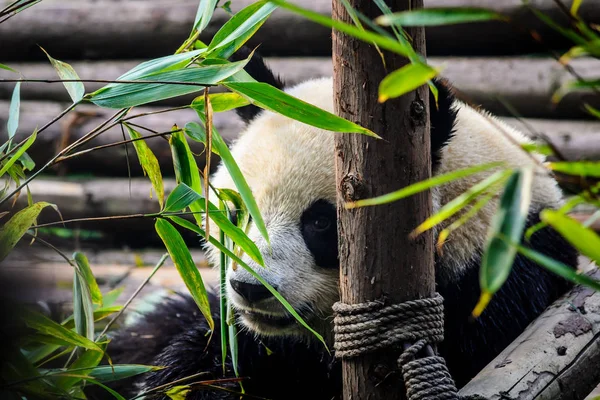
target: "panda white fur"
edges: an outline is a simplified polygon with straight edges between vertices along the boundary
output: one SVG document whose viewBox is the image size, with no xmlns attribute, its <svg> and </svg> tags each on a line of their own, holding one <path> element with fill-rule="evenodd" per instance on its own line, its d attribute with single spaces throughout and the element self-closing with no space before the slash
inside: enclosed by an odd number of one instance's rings
<svg viewBox="0 0 600 400">
<path fill-rule="evenodd" d="M 332 344 L 331 306 L 338 298 L 338 270 L 336 216 L 336 192 L 333 149 L 334 133 L 321 130 L 270 112 L 260 112 L 253 105 L 240 109 L 240 115 L 249 123 L 246 129 L 232 146 L 231 151 L 252 190 L 268 229 L 271 243 L 271 250 L 253 225 L 248 232 L 263 254 L 266 268 L 262 268 L 245 255 L 244 260 L 283 295 L 302 316 Z M 445 340 L 440 349 L 458 386 L 462 386 L 518 335 L 535 317 L 568 288 L 568 284 L 518 255 L 511 276 L 480 318 L 473 321 L 469 315 L 479 296 L 478 271 L 487 231 L 498 202 L 497 196 L 469 222 L 451 235 L 441 256 L 436 255 L 436 287 L 445 299 Z M 275 298 L 241 267 L 227 272 L 227 293 L 236 311 L 239 325 L 239 371 L 248 395 L 274 399 L 330 399 L 339 397 L 341 388 L 340 366 L 314 337 L 294 321 Z M 142 363 L 166 366 L 163 370 L 138 378 L 136 387 L 146 388 L 158 386 L 200 372 L 207 372 L 199 380 L 222 378 L 219 331 L 214 332 L 208 344 L 208 328 L 193 301 L 184 296 L 168 301 L 140 322 L 119 334 L 108 349 L 115 362 Z M 433 172 L 437 174 L 493 161 L 503 161 L 513 166 L 531 165 L 533 160 L 514 144 L 528 142 L 524 136 L 505 124 L 454 99 L 446 84 L 439 82 L 439 107 L 431 107 Z M 561 205 L 561 194 L 555 180 L 539 170 L 534 179 L 528 226 L 537 223 L 539 209 Z M 309 80 L 286 91 L 292 95 L 329 111 L 333 112 L 333 87 L 331 78 Z M 530 246 L 571 266 L 576 266 L 577 254 L 556 232 L 545 229 L 533 235 Z M 432 190 L 434 211 L 485 177 L 489 172 L 472 176 Z M 281 83 L 256 55 L 246 69 L 256 79 L 281 87 Z M 200 387 L 188 394 L 188 399 L 236 398 L 231 392 Z M 217 188 L 236 188 L 222 165 L 211 180 Z M 209 258 L 218 263 L 219 251 L 208 247 Z M 220 384 L 229 391 L 240 391 L 236 382 Z M 214 315 L 218 327 L 217 299 L 212 295 Z M 234 376 L 229 363 L 226 378 Z M 217 226 L 211 226 L 212 235 L 217 234 Z"/>
</svg>

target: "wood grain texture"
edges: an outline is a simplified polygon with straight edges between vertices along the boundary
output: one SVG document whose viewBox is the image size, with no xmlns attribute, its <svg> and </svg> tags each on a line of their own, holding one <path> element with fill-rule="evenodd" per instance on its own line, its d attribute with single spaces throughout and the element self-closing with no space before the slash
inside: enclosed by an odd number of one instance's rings
<svg viewBox="0 0 600 400">
<path fill-rule="evenodd" d="M 431 193 L 425 192 L 389 205 L 351 210 L 343 209 L 344 202 L 383 194 L 428 178 L 431 172 L 428 103 L 428 88 L 424 86 L 399 98 L 380 104 L 377 99 L 379 83 L 388 73 L 407 64 L 406 58 L 393 54 L 385 53 L 386 70 L 378 53 L 373 46 L 334 31 L 333 35 L 334 73 L 334 102 L 337 114 L 370 129 L 384 138 L 378 140 L 361 135 L 337 134 L 335 148 L 337 182 L 338 186 L 338 229 L 340 257 L 341 301 L 350 304 L 383 299 L 391 304 L 429 296 L 434 292 L 433 248 L 431 234 L 422 235 L 415 240 L 409 239 L 408 234 L 432 212 Z M 400 349 L 388 350 L 344 361 L 344 399 L 401 399 L 402 391 L 396 363 Z M 375 3 L 369 0 L 351 0 L 350 5 L 370 18 L 380 14 Z M 418 52 L 425 53 L 425 40 L 423 29 L 412 29 L 407 32 L 413 39 L 413 45 Z M 422 1 L 388 1 L 393 11 L 422 7 Z M 341 1 L 334 0 L 333 5 L 333 17 L 352 24 Z"/>
</svg>

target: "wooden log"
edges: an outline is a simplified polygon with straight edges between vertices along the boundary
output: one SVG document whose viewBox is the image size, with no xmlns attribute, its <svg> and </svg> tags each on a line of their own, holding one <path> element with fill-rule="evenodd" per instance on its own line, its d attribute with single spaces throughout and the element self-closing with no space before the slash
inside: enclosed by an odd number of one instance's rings
<svg viewBox="0 0 600 400">
<path fill-rule="evenodd" d="M 537 139 L 543 135 L 548 138 L 568 160 L 600 160 L 600 122 L 588 121 L 581 121 L 530 119 L 525 120 L 526 125 L 512 118 L 504 118 L 503 120 Z M 68 116 L 39 135 L 36 141 L 29 151 L 34 160 L 40 165 L 54 154 L 66 133 L 72 142 L 96 126 L 109 116 L 111 111 L 94 107 L 81 106 L 81 110 L 92 114 L 75 123 L 69 122 L 74 121 L 73 116 Z M 124 147 L 120 146 L 91 152 L 65 162 L 60 172 L 93 173 L 97 175 L 116 176 L 127 176 L 126 154 Z M 16 140 L 21 140 L 32 133 L 36 127 L 41 127 L 62 111 L 68 105 L 43 102 L 24 101 L 21 105 L 21 116 Z M 156 131 L 168 131 L 174 123 L 183 126 L 188 122 L 199 120 L 192 110 L 179 110 L 173 112 L 140 118 L 140 123 Z M 220 134 L 229 142 L 236 138 L 243 129 L 244 125 L 233 111 L 215 114 L 214 121 Z M 172 160 L 168 143 L 160 138 L 152 138 L 147 140 L 158 159 L 165 176 L 173 176 Z M 113 128 L 103 134 L 83 148 L 118 142 L 124 140 L 120 128 Z M 6 137 L 6 122 L 8 114 L 9 102 L 0 100 L 0 137 Z M 133 148 L 129 146 L 130 164 L 133 176 L 142 174 Z M 204 164 L 203 145 L 190 141 L 193 151 L 200 155 L 197 159 L 201 168 Z M 133 113 L 156 111 L 163 108 L 143 107 L 138 109 L 134 109 Z M 213 166 L 219 161 L 215 158 Z"/>
<path fill-rule="evenodd" d="M 574 400 L 581 399 L 588 395 L 600 381 L 600 302 L 600 292 L 578 286 L 551 306 L 539 317 L 509 346 L 489 364 L 469 383 L 459 393 L 464 396 L 478 395 L 489 400 L 502 399 L 515 399 L 526 400 L 531 399 Z M 596 279 L 600 279 L 600 272 L 596 270 L 591 273 Z"/>
<path fill-rule="evenodd" d="M 3 61 L 46 58 L 37 45 L 43 46 L 55 58 L 68 59 L 149 58 L 173 53 L 188 36 L 193 23 L 198 2 L 193 0 L 143 2 L 139 1 L 51 1 L 47 0 L 0 25 Z M 427 28 L 428 52 L 434 55 L 501 55 L 546 52 L 546 46 L 558 49 L 568 48 L 572 43 L 554 31 L 525 9 L 521 0 L 429 0 L 427 7 L 475 6 L 491 8 L 510 16 L 513 24 L 494 21 Z M 331 32 L 328 28 L 315 24 L 287 11 L 277 10 L 251 41 L 251 46 L 262 43 L 261 50 L 265 55 L 331 55 Z M 564 24 L 568 19 L 556 6 L 552 0 L 537 0 L 532 4 L 558 23 Z M 595 1 L 582 2 L 580 13 L 588 22 L 600 22 L 600 5 Z M 201 39 L 208 40 L 229 17 L 223 10 L 218 9 Z M 325 15 L 332 15 L 329 1 L 299 0 L 297 4 Z M 234 13 L 254 0 L 236 0 L 230 5 Z M 544 46 L 539 45 L 523 27 L 536 30 L 544 42 Z"/>
<path fill-rule="evenodd" d="M 80 106 L 57 123 L 51 126 L 39 135 L 29 152 L 33 159 L 40 165 L 57 153 L 58 146 L 62 143 L 71 143 L 93 129 L 113 114 L 114 110 L 90 106 Z M 120 176 L 127 176 L 127 153 L 123 145 L 91 152 L 58 164 L 60 172 L 91 172 L 97 175 Z M 66 108 L 67 104 L 39 102 L 23 102 L 21 106 L 20 121 L 16 137 L 19 141 L 31 134 L 35 129 L 44 125 Z M 186 123 L 199 120 L 194 110 L 187 109 L 167 113 L 144 116 L 131 121 L 158 132 L 169 132 L 174 123 L 183 128 Z M 165 175 L 174 175 L 170 148 L 166 140 L 160 137 L 156 137 L 146 140 L 157 158 Z M 214 119 L 215 126 L 228 142 L 237 135 L 244 125 L 233 112 L 225 114 L 215 114 Z M 81 148 L 82 150 L 97 146 L 123 141 L 122 130 L 117 126 L 102 134 Z M 6 121 L 8 117 L 9 102 L 0 102 L 0 137 L 6 137 Z M 141 175 L 141 169 L 132 145 L 128 145 L 130 166 L 134 175 Z M 197 154 L 201 154 L 205 147 L 201 144 L 190 141 L 191 148 Z M 141 108 L 134 109 L 131 114 L 161 110 L 162 108 Z M 198 158 L 200 168 L 204 166 L 204 156 Z M 144 136 L 152 133 L 140 130 Z M 213 165 L 217 165 L 218 159 L 214 158 Z"/>
<path fill-rule="evenodd" d="M 442 73 L 459 91 L 460 97 L 498 115 L 511 115 L 502 102 L 508 103 L 523 116 L 539 118 L 590 118 L 581 105 L 585 102 L 600 108 L 600 99 L 591 92 L 584 92 L 569 94 L 557 105 L 552 104 L 551 98 L 556 89 L 566 82 L 575 78 L 564 67 L 551 58 L 537 58 L 515 57 L 501 58 L 479 57 L 433 57 L 429 59 L 433 65 L 445 67 Z M 290 86 L 311 78 L 331 76 L 332 72 L 331 59 L 323 57 L 291 58 L 275 58 L 267 58 L 268 65 Z M 73 62 L 73 66 L 82 79 L 115 79 L 139 63 L 141 61 L 103 61 L 98 63 L 82 62 Z M 61 83 L 23 83 L 21 89 L 22 99 L 69 101 L 69 96 Z M 41 63 L 14 63 L 10 65 L 28 78 L 57 79 L 56 73 L 48 62 Z M 595 78 L 600 66 L 600 61 L 590 58 L 574 60 L 570 65 L 583 78 Z M 161 105 L 177 106 L 188 104 L 197 94 L 162 101 Z M 14 83 L 0 83 L 0 99 L 11 99 Z M 15 74 L 8 71 L 0 70 L 0 79 L 12 79 Z M 86 90 L 90 92 L 101 87 L 101 84 L 86 83 Z"/>
<path fill-rule="evenodd" d="M 332 72 L 331 59 L 323 57 L 291 57 L 287 58 L 267 58 L 267 64 L 284 79 L 287 85 L 291 86 L 312 78 L 327 76 L 331 76 Z M 75 61 L 71 63 L 81 79 L 96 80 L 114 80 L 137 65 L 143 60 L 121 61 Z M 27 100 L 50 100 L 68 102 L 70 98 L 62 83 L 36 83 L 26 82 L 21 85 L 21 98 Z M 41 62 L 11 63 L 11 66 L 26 78 L 33 79 L 57 79 L 57 73 L 48 61 Z M 188 104 L 196 97 L 201 95 L 201 90 L 197 93 L 161 101 L 153 104 L 176 106 Z M 0 99 L 11 99 L 15 83 L 6 83 L 0 82 Z M 86 82 L 85 86 L 88 93 L 100 88 L 105 84 Z M 17 76 L 12 72 L 0 69 L 0 79 L 13 79 Z M 223 90 L 220 86 L 210 89 L 216 91 Z"/>
<path fill-rule="evenodd" d="M 65 220 L 84 218 L 98 218 L 116 216 L 125 216 L 135 214 L 148 214 L 160 211 L 159 205 L 155 195 L 151 196 L 152 187 L 148 179 L 142 178 L 105 178 L 70 180 L 37 178 L 28 185 L 34 201 L 46 201 L 56 205 L 60 212 L 60 216 L 51 208 L 44 209 L 38 219 L 38 224 L 42 224 L 60 221 Z M 153 217 L 139 218 L 115 219 L 86 221 L 54 225 L 73 229 L 84 229 L 107 232 L 110 239 L 119 242 L 123 241 L 131 245 L 139 245 L 144 243 L 148 237 L 155 237 Z M 5 204 L 0 207 L 0 211 L 10 211 L 8 218 L 17 211 L 27 206 L 27 197 L 24 192 L 19 197 L 15 206 L 11 208 L 11 204 Z M 174 179 L 164 179 L 165 198 L 176 185 Z M 160 244 L 160 240 L 154 240 L 146 245 Z M 140 236 L 127 238 L 133 234 Z"/>
</svg>

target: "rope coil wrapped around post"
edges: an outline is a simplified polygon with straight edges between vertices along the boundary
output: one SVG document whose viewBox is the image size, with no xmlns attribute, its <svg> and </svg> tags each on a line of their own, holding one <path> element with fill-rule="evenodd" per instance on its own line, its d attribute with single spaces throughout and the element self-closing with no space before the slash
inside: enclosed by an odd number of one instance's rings
<svg viewBox="0 0 600 400">
<path fill-rule="evenodd" d="M 437 292 L 435 297 L 409 301 L 398 304 L 386 305 L 381 301 L 373 301 L 351 305 L 339 302 L 333 305 L 334 316 L 335 353 L 338 358 L 351 358 L 393 346 L 400 346 L 407 343 L 411 345 L 402 352 L 398 360 L 398 367 L 401 369 L 409 400 L 452 400 L 459 399 L 456 388 L 443 358 L 432 354 L 417 359 L 417 355 L 428 346 L 443 341 L 444 328 L 443 313 L 443 299 Z"/>
</svg>

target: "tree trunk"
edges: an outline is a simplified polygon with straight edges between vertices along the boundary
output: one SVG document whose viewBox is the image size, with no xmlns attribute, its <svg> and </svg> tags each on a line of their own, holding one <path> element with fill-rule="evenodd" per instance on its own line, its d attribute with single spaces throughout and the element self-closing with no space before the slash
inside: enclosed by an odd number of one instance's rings
<svg viewBox="0 0 600 400">
<path fill-rule="evenodd" d="M 417 298 L 430 297 L 434 291 L 433 243 L 431 234 L 425 234 L 412 241 L 408 235 L 416 226 L 430 215 L 432 208 L 431 194 L 427 191 L 388 205 L 346 210 L 343 203 L 387 193 L 430 177 L 431 171 L 428 103 L 428 88 L 424 86 L 401 97 L 382 104 L 378 103 L 378 85 L 389 72 L 408 64 L 408 60 L 396 54 L 384 53 L 387 70 L 375 47 L 359 40 L 333 31 L 334 87 L 334 103 L 337 114 L 370 129 L 384 138 L 378 140 L 361 135 L 337 134 L 335 148 L 338 191 L 338 226 L 339 240 L 341 301 L 350 304 L 382 299 L 391 304 Z M 400 349 L 391 349 L 343 361 L 344 399 L 398 399 L 404 397 L 396 362 Z M 372 0 L 349 0 L 350 6 L 372 19 L 381 13 Z M 387 0 L 393 12 L 422 7 L 422 0 Z M 408 29 L 415 51 L 425 54 L 424 29 Z M 341 0 L 333 0 L 333 18 L 352 24 Z"/>
</svg>

